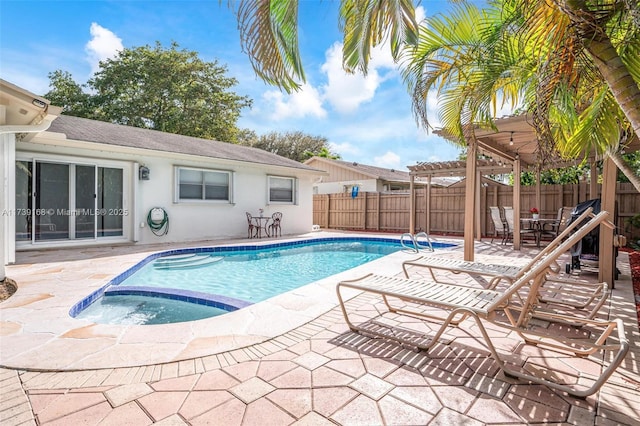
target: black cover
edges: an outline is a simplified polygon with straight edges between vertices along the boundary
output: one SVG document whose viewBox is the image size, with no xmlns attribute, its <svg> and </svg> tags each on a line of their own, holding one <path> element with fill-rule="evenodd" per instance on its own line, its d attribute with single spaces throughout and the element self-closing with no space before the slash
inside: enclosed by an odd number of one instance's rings
<svg viewBox="0 0 640 426">
<path fill-rule="evenodd" d="M 591 231 L 578 243 L 572 248 L 571 252 L 572 256 L 577 257 L 581 255 L 590 255 L 597 259 L 599 252 L 599 237 L 600 227 L 596 227 Z M 593 208 L 593 213 L 598 214 L 601 210 L 601 199 L 596 199 L 588 200 L 575 206 L 567 223 L 568 225 L 572 223 L 583 213 L 590 207 Z"/>
</svg>

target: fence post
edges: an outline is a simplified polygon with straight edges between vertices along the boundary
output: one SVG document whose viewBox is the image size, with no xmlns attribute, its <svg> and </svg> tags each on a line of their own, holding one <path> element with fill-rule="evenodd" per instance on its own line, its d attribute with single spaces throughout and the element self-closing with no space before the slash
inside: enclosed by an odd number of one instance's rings
<svg viewBox="0 0 640 426">
<path fill-rule="evenodd" d="M 331 195 L 326 193 L 325 214 L 326 226 L 325 224 L 326 229 L 330 229 L 330 221 L 329 219 L 330 211 Z"/>
<path fill-rule="evenodd" d="M 432 176 L 428 174 L 428 179 L 425 196 L 425 231 L 428 235 L 431 231 L 431 196 L 432 180 Z"/>
<path fill-rule="evenodd" d="M 380 209 L 381 193 L 379 192 L 377 192 L 376 208 L 375 212 L 376 222 L 376 230 L 379 231 L 380 229 Z"/>
<path fill-rule="evenodd" d="M 367 196 L 368 192 L 363 192 L 363 197 L 362 204 L 363 202 L 362 212 L 362 216 L 363 230 L 367 230 Z"/>
</svg>

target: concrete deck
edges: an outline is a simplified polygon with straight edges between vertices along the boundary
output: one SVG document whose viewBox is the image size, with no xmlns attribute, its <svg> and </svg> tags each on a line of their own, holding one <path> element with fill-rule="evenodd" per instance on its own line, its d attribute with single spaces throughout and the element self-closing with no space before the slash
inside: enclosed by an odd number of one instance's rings
<svg viewBox="0 0 640 426">
<path fill-rule="evenodd" d="M 640 343 L 627 255 L 622 252 L 617 260 L 621 275 L 602 314 L 623 318 L 632 348 L 625 361 L 601 391 L 585 400 L 571 397 L 542 386 L 523 383 L 503 375 L 482 344 L 458 329 L 446 334 L 450 342 L 426 354 L 380 339 L 373 339 L 350 332 L 336 303 L 335 284 L 340 280 L 358 277 L 369 272 L 399 276 L 403 260 L 416 256 L 400 252 L 233 313 L 195 322 L 154 326 L 116 326 L 87 323 L 68 317 L 69 307 L 152 252 L 178 247 L 157 245 L 19 252 L 17 264 L 7 267 L 7 276 L 18 282 L 18 292 L 0 305 L 0 424 L 5 425 L 34 424 L 247 424 L 358 424 L 363 425 L 386 424 L 524 424 L 549 423 L 591 425 L 636 424 L 640 423 Z M 514 252 L 510 246 L 477 242 L 478 259 L 523 264 L 531 251 Z M 491 329 L 504 352 L 520 351 L 520 341 L 505 330 Z M 360 309 L 371 310 L 376 301 L 363 297 L 351 301 Z M 545 350 L 544 355 L 550 363 L 564 362 L 561 355 Z M 479 286 L 477 279 L 457 275 L 450 279 Z M 572 367 L 588 373 L 595 363 L 585 361 Z M 542 355 L 535 349 L 520 355 L 533 358 Z M 579 278 L 594 281 L 596 275 L 584 273 Z M 442 254 L 462 257 L 459 249 Z M 472 329 L 471 320 L 460 327 Z M 229 243 L 218 241 L 202 245 Z M 317 232 L 303 237 L 323 235 Z"/>
</svg>

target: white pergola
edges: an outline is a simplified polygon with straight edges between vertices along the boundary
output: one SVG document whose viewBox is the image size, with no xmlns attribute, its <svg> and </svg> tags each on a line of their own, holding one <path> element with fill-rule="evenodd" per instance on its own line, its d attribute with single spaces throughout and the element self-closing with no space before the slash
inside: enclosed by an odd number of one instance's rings
<svg viewBox="0 0 640 426">
<path fill-rule="evenodd" d="M 511 171 L 518 177 L 524 169 L 536 172 L 537 181 L 536 190 L 536 205 L 540 205 L 540 169 L 537 165 L 538 140 L 528 115 L 496 119 L 496 130 L 475 129 L 475 139 L 468 141 L 467 159 L 476 159 L 479 153 L 489 155 L 493 160 L 456 161 L 433 163 L 420 163 L 409 167 L 411 180 L 411 203 L 410 232 L 415 234 L 415 216 L 414 187 L 413 182 L 416 177 L 426 177 L 428 181 L 434 176 L 462 176 L 466 178 L 465 212 L 474 212 L 465 215 L 464 230 L 464 259 L 471 262 L 474 258 L 474 236 L 480 240 L 480 191 L 479 187 L 482 174 L 503 174 Z M 610 228 L 602 225 L 600 229 L 599 248 L 599 280 L 614 283 L 615 261 L 613 247 L 614 231 Z M 602 176 L 601 209 L 611 212 L 615 211 L 615 199 L 617 168 L 611 159 L 605 157 Z M 521 190 L 520 179 L 514 179 L 513 200 L 514 217 L 519 218 L 521 214 L 520 198 Z M 513 234 L 514 249 L 519 250 L 521 246 L 520 229 L 520 220 L 515 220 Z M 544 168 L 557 168 L 573 164 L 577 162 L 558 161 L 550 164 L 545 164 Z M 597 179 L 592 177 L 590 187 L 590 198 L 597 198 Z M 591 177 L 597 176 L 596 157 L 590 156 Z M 436 134 L 447 137 L 444 133 L 435 131 Z"/>
</svg>

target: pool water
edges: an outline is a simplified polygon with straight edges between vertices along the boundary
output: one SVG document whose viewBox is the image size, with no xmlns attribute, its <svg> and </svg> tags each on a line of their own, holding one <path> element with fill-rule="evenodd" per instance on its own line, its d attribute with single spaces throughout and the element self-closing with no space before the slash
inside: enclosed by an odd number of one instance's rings
<svg viewBox="0 0 640 426">
<path fill-rule="evenodd" d="M 211 317 L 227 313 L 228 311 L 219 308 L 182 301 L 165 298 L 134 295 L 114 295 L 101 298 L 84 311 L 77 317 L 93 322 L 107 324 L 140 325 L 164 324 L 177 322 L 192 321 Z"/>
<path fill-rule="evenodd" d="M 317 240 L 275 245 L 264 248 L 257 246 L 239 248 L 235 247 L 212 248 L 210 252 L 187 250 L 168 252 L 152 260 L 147 259 L 134 268 L 135 272 L 122 274 L 125 278 L 116 282 L 101 291 L 95 301 L 86 299 L 72 307 L 71 316 L 99 323 L 124 324 L 151 324 L 189 321 L 223 314 L 261 301 L 366 263 L 404 249 L 399 241 L 391 239 L 333 239 Z M 439 246 L 452 246 L 447 243 Z"/>
<path fill-rule="evenodd" d="M 273 249 L 256 250 L 248 253 L 228 252 L 216 252 L 211 255 L 223 259 L 207 266 L 195 268 L 158 269 L 152 261 L 120 284 L 129 286 L 166 287 L 223 295 L 255 303 L 315 281 L 371 261 L 401 249 L 400 245 L 391 243 L 349 242 L 334 242 L 329 243 Z"/>
</svg>

